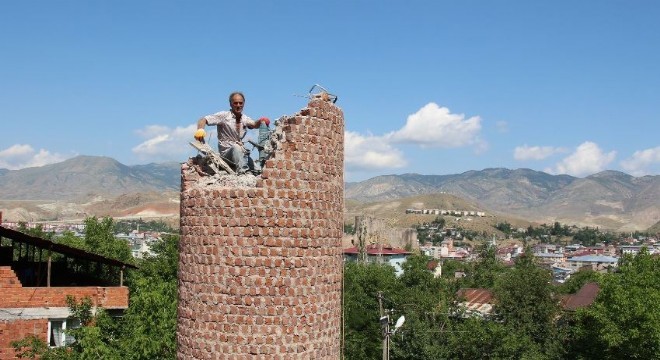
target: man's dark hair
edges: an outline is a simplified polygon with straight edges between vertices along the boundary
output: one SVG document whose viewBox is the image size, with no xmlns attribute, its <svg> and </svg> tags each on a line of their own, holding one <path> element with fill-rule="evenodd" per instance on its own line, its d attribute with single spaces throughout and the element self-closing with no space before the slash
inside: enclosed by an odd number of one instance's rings
<svg viewBox="0 0 660 360">
<path fill-rule="evenodd" d="M 229 96 L 229 102 L 231 105 L 232 99 L 235 95 L 240 95 L 245 103 L 245 97 L 243 93 L 238 91 L 234 91 L 236 92 L 232 92 Z"/>
</svg>

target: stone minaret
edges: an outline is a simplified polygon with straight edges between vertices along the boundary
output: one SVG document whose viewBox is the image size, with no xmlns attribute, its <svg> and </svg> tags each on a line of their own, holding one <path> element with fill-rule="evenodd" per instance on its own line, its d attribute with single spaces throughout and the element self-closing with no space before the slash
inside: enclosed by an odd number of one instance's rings
<svg viewBox="0 0 660 360">
<path fill-rule="evenodd" d="M 313 100 L 298 114 L 280 119 L 278 126 L 280 139 L 276 141 L 274 156 L 267 160 L 263 173 L 254 186 L 239 187 L 210 184 L 184 164 L 182 171 L 181 214 L 181 235 L 179 265 L 179 297 L 177 325 L 178 359 L 340 359 L 342 251 L 344 188 L 343 177 L 344 121 L 342 111 L 332 103 L 319 98 Z"/>
</svg>

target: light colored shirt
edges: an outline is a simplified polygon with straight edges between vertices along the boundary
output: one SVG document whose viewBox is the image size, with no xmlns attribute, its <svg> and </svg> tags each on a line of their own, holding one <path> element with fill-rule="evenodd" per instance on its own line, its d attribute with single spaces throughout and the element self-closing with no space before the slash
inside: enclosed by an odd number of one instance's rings
<svg viewBox="0 0 660 360">
<path fill-rule="evenodd" d="M 208 125 L 216 125 L 217 129 L 218 147 L 221 152 L 230 148 L 232 145 L 236 144 L 243 145 L 241 140 L 245 134 L 247 126 L 254 127 L 257 123 L 247 115 L 242 114 L 241 119 L 238 123 L 235 116 L 231 111 L 221 111 L 204 117 Z"/>
</svg>

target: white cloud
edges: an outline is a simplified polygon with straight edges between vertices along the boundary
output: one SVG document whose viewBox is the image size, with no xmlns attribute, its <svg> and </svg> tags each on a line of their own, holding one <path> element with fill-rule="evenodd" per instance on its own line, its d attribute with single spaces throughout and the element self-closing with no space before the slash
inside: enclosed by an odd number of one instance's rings
<svg viewBox="0 0 660 360">
<path fill-rule="evenodd" d="M 660 145 L 658 147 L 637 151 L 629 158 L 622 161 L 621 164 L 622 168 L 632 175 L 637 176 L 650 175 L 654 175 L 658 174 L 658 170 L 660 167 Z M 652 169 L 655 168 L 655 171 Z"/>
<path fill-rule="evenodd" d="M 423 107 L 415 113 L 408 116 L 406 123 L 403 128 L 385 135 L 385 137 L 394 142 L 409 143 L 417 144 L 423 147 L 433 147 L 452 148 L 475 145 L 478 148 L 484 148 L 484 142 L 478 137 L 481 130 L 481 121 L 480 117 L 476 116 L 466 119 L 463 114 L 452 114 L 448 108 L 444 107 L 440 107 L 432 102 Z"/>
<path fill-rule="evenodd" d="M 571 154 L 556 164 L 554 168 L 545 169 L 547 172 L 557 174 L 567 174 L 575 176 L 583 176 L 593 174 L 605 170 L 608 165 L 616 158 L 616 151 L 612 151 L 608 153 L 604 153 L 596 143 L 587 141 L 578 146 L 575 152 Z"/>
<path fill-rule="evenodd" d="M 8 148 L 0 151 L 0 168 L 5 168 L 10 170 L 14 170 L 31 167 L 37 167 L 59 162 L 66 160 L 69 157 L 56 153 L 52 153 L 44 149 L 41 149 L 37 152 L 32 146 L 25 144 L 15 144 Z"/>
<path fill-rule="evenodd" d="M 418 145 L 422 147 L 437 147 L 452 148 L 466 146 L 474 146 L 475 152 L 483 152 L 488 148 L 488 144 L 480 139 L 481 121 L 479 117 L 472 117 L 466 120 L 464 115 L 452 114 L 446 107 L 440 107 L 434 103 L 429 103 L 407 118 L 405 125 L 397 131 L 382 135 L 361 134 L 349 131 L 345 131 L 345 163 L 347 171 L 356 171 L 360 172 L 377 170 L 401 168 L 408 164 L 403 152 L 394 146 L 395 143 L 409 143 Z M 152 125 L 135 131 L 144 140 L 132 149 L 133 153 L 143 160 L 149 159 L 150 161 L 169 160 L 185 157 L 191 150 L 187 143 L 191 140 L 197 125 L 193 124 L 189 126 L 173 128 L 160 125 Z"/>
<path fill-rule="evenodd" d="M 542 160 L 555 154 L 558 153 L 566 152 L 566 149 L 558 147 L 546 146 L 530 146 L 526 145 L 516 147 L 514 150 L 514 159 L 519 161 L 530 160 Z"/>
<path fill-rule="evenodd" d="M 352 171 L 385 169 L 386 168 L 399 168 L 405 166 L 406 162 L 402 152 L 389 144 L 384 137 L 373 136 L 371 135 L 364 136 L 354 132 L 346 131 L 344 144 L 345 148 L 345 163 L 347 170 Z"/>
<path fill-rule="evenodd" d="M 145 127 L 146 128 L 136 130 L 136 133 L 140 136 L 144 138 L 150 138 L 159 136 L 165 133 L 169 133 L 173 131 L 172 130 L 166 126 L 158 125 L 149 125 Z M 188 128 L 183 128 L 186 129 Z"/>
<path fill-rule="evenodd" d="M 142 159 L 151 161 L 172 160 L 179 159 L 186 156 L 192 148 L 188 144 L 192 139 L 197 125 L 193 124 L 186 127 L 177 127 L 173 129 L 166 126 L 156 125 L 151 125 L 135 131 L 141 137 L 145 139 L 142 143 L 132 148 L 132 151 Z"/>
</svg>

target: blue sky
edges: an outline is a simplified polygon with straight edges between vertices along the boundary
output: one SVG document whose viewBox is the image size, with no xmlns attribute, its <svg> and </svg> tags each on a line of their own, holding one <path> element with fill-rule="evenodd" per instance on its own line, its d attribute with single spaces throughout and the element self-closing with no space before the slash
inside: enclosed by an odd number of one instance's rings
<svg viewBox="0 0 660 360">
<path fill-rule="evenodd" d="M 196 152 L 186 143 L 192 139 L 195 122 L 200 116 L 227 109 L 227 94 L 237 89 L 246 93 L 245 113 L 253 117 L 291 115 L 307 105 L 304 96 L 315 83 L 339 96 L 337 104 L 344 111 L 346 127 L 346 181 L 357 181 L 384 174 L 452 174 L 495 167 L 524 168 L 582 177 L 604 170 L 618 170 L 637 175 L 660 175 L 660 1 L 334 1 L 298 0 L 222 2 L 218 1 L 23 1 L 0 1 L 0 168 L 17 169 L 57 162 L 78 155 L 110 156 L 127 165 L 185 160 Z"/>
</svg>

